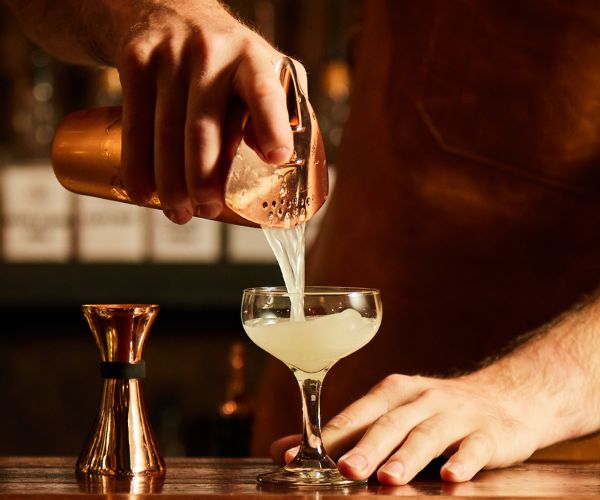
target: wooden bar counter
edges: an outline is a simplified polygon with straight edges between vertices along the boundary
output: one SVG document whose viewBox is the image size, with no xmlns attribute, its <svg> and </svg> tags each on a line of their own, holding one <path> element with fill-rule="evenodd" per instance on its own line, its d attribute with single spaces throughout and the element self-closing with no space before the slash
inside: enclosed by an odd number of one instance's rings
<svg viewBox="0 0 600 500">
<path fill-rule="evenodd" d="M 167 499 L 189 497 L 213 499 L 250 497 L 272 499 L 282 498 L 333 499 L 349 496 L 359 498 L 411 496 L 416 497 L 435 496 L 439 497 L 488 498 L 493 497 L 514 498 L 518 497 L 541 498 L 581 498 L 600 497 L 600 462 L 530 462 L 506 469 L 480 472 L 473 481 L 459 484 L 445 483 L 437 479 L 434 471 L 427 471 L 408 485 L 399 487 L 388 487 L 373 483 L 363 487 L 332 489 L 294 489 L 283 487 L 264 488 L 256 483 L 255 476 L 259 473 L 275 469 L 267 459 L 236 459 L 174 458 L 167 461 L 168 473 L 162 481 L 152 479 L 116 480 L 109 478 L 80 481 L 74 473 L 75 458 L 47 457 L 0 457 L 0 498 L 50 498 L 82 496 L 98 497 L 108 495 L 117 498 L 133 495 L 137 498 L 160 497 Z"/>
</svg>

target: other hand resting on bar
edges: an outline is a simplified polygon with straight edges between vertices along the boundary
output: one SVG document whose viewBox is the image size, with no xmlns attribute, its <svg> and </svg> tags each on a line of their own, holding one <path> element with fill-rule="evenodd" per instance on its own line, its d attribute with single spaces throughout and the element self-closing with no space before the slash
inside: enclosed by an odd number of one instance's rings
<svg viewBox="0 0 600 500">
<path fill-rule="evenodd" d="M 331 420 L 323 429 L 322 438 L 328 454 L 339 457 L 338 466 L 344 475 L 357 479 L 366 478 L 375 473 L 382 484 L 397 485 L 406 484 L 435 457 L 448 457 L 440 472 L 442 479 L 454 482 L 470 480 L 479 470 L 508 466 L 527 459 L 536 450 L 561 441 L 589 434 L 600 429 L 600 335 L 598 331 L 600 300 L 596 297 L 533 333 L 510 352 L 475 372 L 454 378 L 444 379 L 415 376 L 391 375 L 371 389 L 366 395 L 349 406 Z M 288 436 L 273 443 L 270 451 L 277 462 L 290 461 L 297 450 L 289 447 L 299 442 L 299 436 Z"/>
</svg>

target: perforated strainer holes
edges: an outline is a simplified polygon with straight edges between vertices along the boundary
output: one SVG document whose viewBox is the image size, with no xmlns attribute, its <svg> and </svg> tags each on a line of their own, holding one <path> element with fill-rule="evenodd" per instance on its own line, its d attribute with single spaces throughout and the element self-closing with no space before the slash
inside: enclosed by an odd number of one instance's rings
<svg viewBox="0 0 600 500">
<path fill-rule="evenodd" d="M 299 219 L 299 223 L 306 217 L 306 208 L 304 207 L 310 205 L 310 198 L 298 197 L 289 198 L 283 195 L 282 198 L 273 200 L 263 200 L 262 205 L 263 208 L 266 212 L 268 209 L 267 216 L 269 221 L 275 220 L 273 219 L 290 221 Z"/>
</svg>

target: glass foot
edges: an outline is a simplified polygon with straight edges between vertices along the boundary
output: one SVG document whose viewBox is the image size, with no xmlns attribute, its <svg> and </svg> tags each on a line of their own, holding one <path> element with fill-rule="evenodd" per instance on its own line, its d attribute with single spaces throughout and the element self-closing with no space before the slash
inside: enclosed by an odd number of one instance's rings
<svg viewBox="0 0 600 500">
<path fill-rule="evenodd" d="M 354 480 L 347 478 L 341 474 L 337 468 L 331 469 L 323 469 L 303 468 L 295 467 L 292 469 L 285 468 L 269 473 L 262 474 L 257 476 L 257 481 L 261 484 L 275 484 L 293 486 L 344 487 L 365 485 L 368 480 Z"/>
</svg>

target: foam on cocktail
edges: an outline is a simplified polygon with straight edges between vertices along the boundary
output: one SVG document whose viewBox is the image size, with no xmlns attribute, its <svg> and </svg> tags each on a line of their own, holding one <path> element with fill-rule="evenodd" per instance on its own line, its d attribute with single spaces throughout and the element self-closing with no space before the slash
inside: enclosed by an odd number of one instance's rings
<svg viewBox="0 0 600 500">
<path fill-rule="evenodd" d="M 305 321 L 292 321 L 288 319 L 258 318 L 244 324 L 244 329 L 251 340 L 257 345 L 292 368 L 295 368 L 307 373 L 317 373 L 329 368 L 338 360 L 358 350 L 370 341 L 376 333 L 379 325 L 376 319 L 363 317 L 360 313 L 352 309 L 347 309 L 341 312 L 324 316 L 307 317 Z"/>
</svg>

